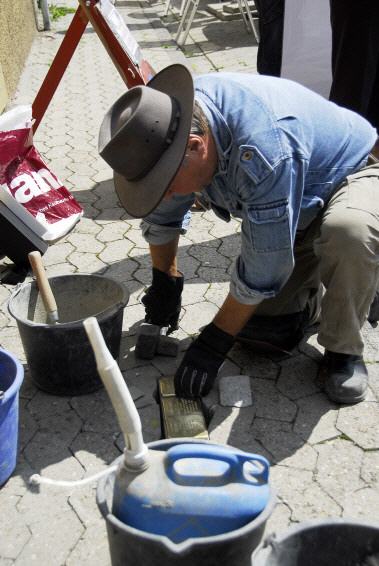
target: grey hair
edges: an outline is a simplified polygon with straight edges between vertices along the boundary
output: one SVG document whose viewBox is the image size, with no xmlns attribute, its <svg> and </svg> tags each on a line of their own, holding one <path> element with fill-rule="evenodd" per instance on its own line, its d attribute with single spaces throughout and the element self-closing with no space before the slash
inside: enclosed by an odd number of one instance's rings
<svg viewBox="0 0 379 566">
<path fill-rule="evenodd" d="M 207 134 L 209 130 L 209 125 L 206 117 L 200 105 L 196 99 L 195 99 L 194 103 L 194 107 L 191 125 L 190 133 L 196 135 L 203 136 Z"/>
</svg>

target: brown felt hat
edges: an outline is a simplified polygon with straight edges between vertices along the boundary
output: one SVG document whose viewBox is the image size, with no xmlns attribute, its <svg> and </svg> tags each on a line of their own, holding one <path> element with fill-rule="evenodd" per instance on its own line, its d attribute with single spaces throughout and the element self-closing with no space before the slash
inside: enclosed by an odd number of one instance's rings
<svg viewBox="0 0 379 566">
<path fill-rule="evenodd" d="M 98 147 L 99 153 L 114 171 L 115 188 L 121 203 L 130 215 L 139 218 L 145 217 L 157 207 L 176 174 L 184 158 L 189 136 L 193 111 L 194 93 L 193 81 L 190 73 L 184 65 L 174 64 L 164 69 L 152 78 L 148 85 L 133 87 L 124 94 L 113 104 L 104 117 L 100 130 Z"/>
</svg>

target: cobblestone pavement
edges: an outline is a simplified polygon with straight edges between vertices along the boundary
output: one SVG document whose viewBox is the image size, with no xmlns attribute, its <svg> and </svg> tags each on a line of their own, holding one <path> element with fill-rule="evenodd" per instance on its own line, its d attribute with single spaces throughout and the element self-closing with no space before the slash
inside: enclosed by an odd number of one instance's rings
<svg viewBox="0 0 379 566">
<path fill-rule="evenodd" d="M 211 439 L 268 456 L 272 464 L 271 478 L 280 500 L 268 524 L 267 532 L 286 530 L 290 524 L 316 517 L 350 517 L 378 520 L 379 498 L 379 444 L 378 421 L 379 380 L 378 330 L 365 327 L 366 353 L 370 378 L 370 392 L 367 400 L 359 405 L 341 408 L 328 401 L 317 385 L 317 370 L 322 351 L 311 334 L 291 357 L 279 359 L 254 356 L 240 346 L 234 347 L 219 375 L 249 374 L 254 401 L 252 407 L 229 407 L 220 405 L 217 386 L 205 401 L 213 414 L 209 427 Z M 109 275 L 124 283 L 130 292 L 130 300 L 124 314 L 120 366 L 133 393 L 142 419 L 145 441 L 161 438 L 159 410 L 153 396 L 158 377 L 173 374 L 178 361 L 160 356 L 148 364 L 134 358 L 135 331 L 144 314 L 139 299 L 151 276 L 147 247 L 140 234 L 137 220 L 129 218 L 118 204 L 111 180 L 111 171 L 99 157 L 96 150 L 98 129 L 105 110 L 125 88 L 92 28 L 87 30 L 35 138 L 36 146 L 83 207 L 86 215 L 69 235 L 50 247 L 43 259 L 49 276 L 76 273 L 95 273 Z M 56 479 L 76 480 L 105 469 L 122 451 L 122 441 L 112 408 L 104 390 L 78 397 L 56 397 L 37 390 L 28 376 L 26 361 L 15 321 L 8 315 L 7 302 L 15 287 L 3 284 L 0 288 L 1 346 L 15 353 L 25 365 L 26 374 L 20 397 L 20 453 L 15 473 L 0 491 L 0 564 L 57 566 L 109 565 L 106 530 L 95 503 L 95 486 L 70 489 L 42 486 L 39 492 L 28 487 L 28 477 L 35 472 Z M 172 39 L 177 27 L 177 3 L 163 21 L 164 4 L 130 0 L 117 3 L 147 58 L 157 70 L 174 61 L 184 62 L 196 73 L 220 69 L 255 71 L 256 45 L 240 20 L 223 22 L 199 9 L 185 48 L 180 51 Z M 180 243 L 179 258 L 186 280 L 179 336 L 182 351 L 202 325 L 210 321 L 226 295 L 231 264 L 239 249 L 238 222 L 223 223 L 211 213 L 194 212 L 191 228 Z M 46 73 L 71 17 L 67 16 L 55 23 L 52 31 L 37 34 L 13 103 L 31 103 Z M 3 258 L 1 268 L 10 261 Z"/>
</svg>

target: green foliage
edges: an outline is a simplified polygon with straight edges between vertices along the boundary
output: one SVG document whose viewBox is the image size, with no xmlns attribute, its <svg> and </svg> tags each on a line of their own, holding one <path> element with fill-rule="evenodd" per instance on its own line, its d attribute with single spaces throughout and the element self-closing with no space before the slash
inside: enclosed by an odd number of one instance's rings
<svg viewBox="0 0 379 566">
<path fill-rule="evenodd" d="M 69 8 L 53 4 L 49 6 L 49 10 L 52 20 L 55 21 L 59 19 L 61 17 L 65 16 L 70 13 L 74 13 L 76 10 L 73 8 Z"/>
</svg>

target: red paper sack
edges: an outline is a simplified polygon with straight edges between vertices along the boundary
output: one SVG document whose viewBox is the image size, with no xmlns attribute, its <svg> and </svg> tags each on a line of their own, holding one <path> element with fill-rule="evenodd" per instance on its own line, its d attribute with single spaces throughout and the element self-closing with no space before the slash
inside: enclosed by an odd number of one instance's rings
<svg viewBox="0 0 379 566">
<path fill-rule="evenodd" d="M 50 242 L 55 241 L 68 233 L 83 214 L 82 208 L 74 198 L 45 163 L 33 144 L 31 127 L 4 131 L 0 131 L 0 200 L 37 234 L 43 239 Z"/>
</svg>

